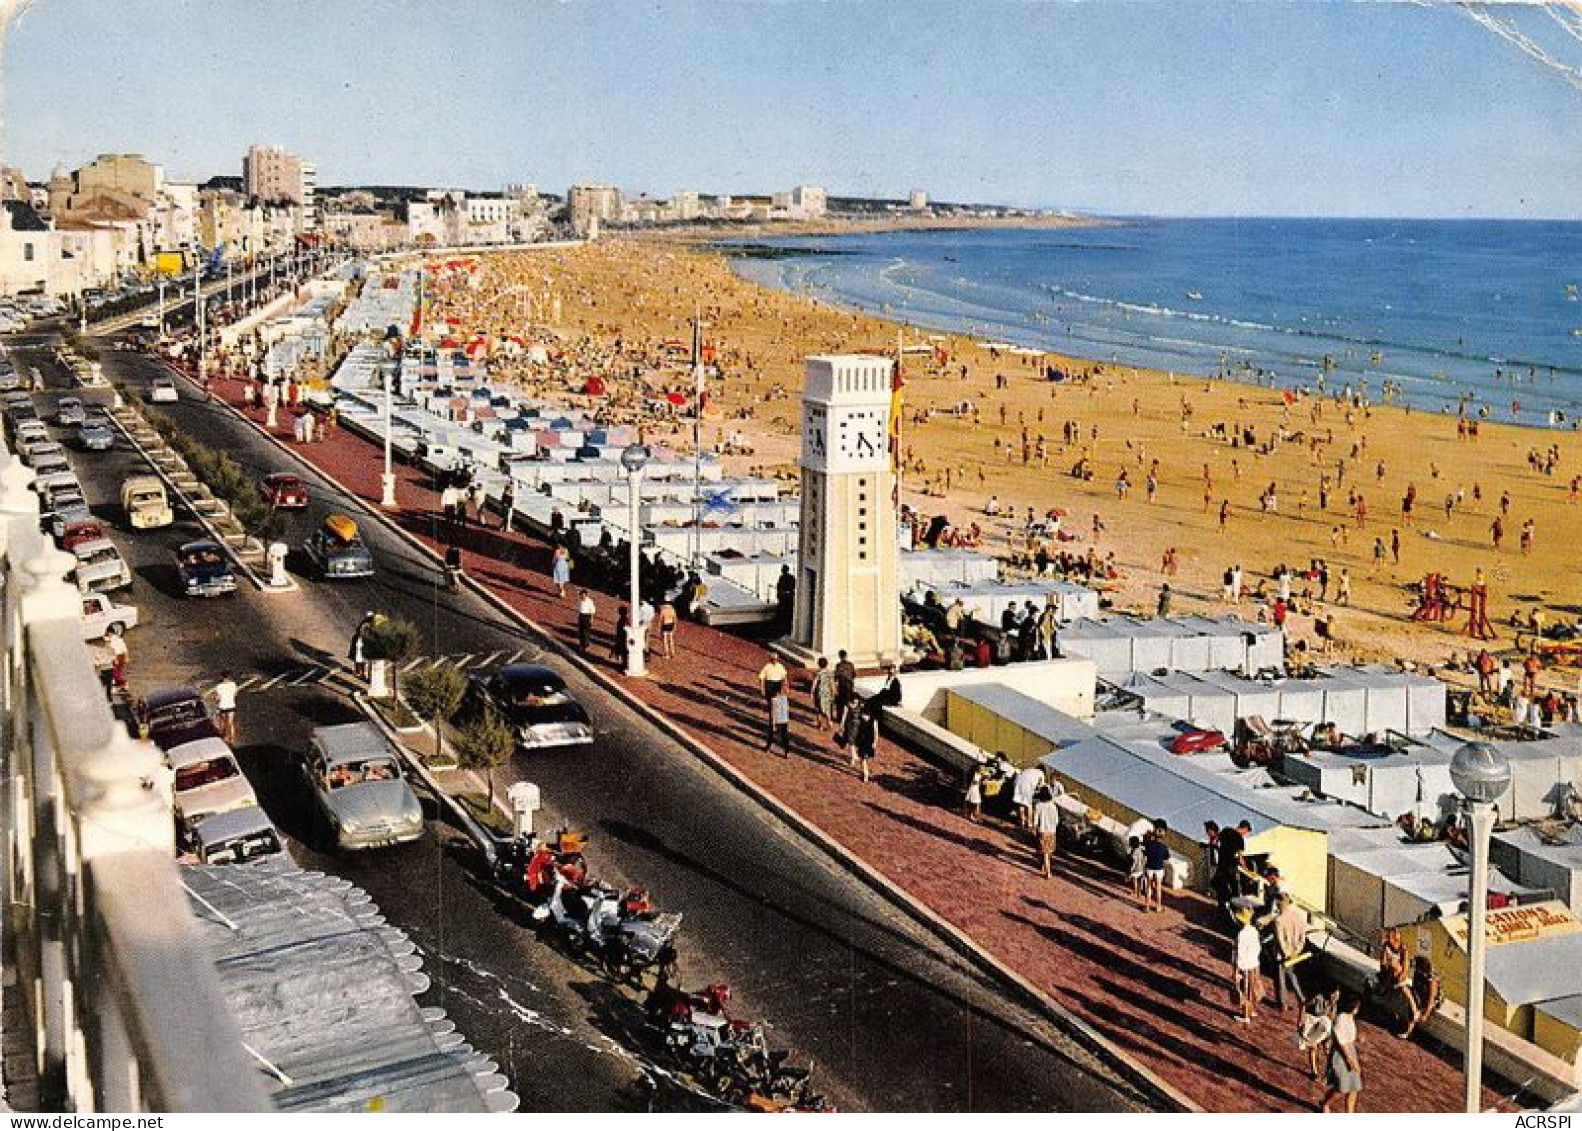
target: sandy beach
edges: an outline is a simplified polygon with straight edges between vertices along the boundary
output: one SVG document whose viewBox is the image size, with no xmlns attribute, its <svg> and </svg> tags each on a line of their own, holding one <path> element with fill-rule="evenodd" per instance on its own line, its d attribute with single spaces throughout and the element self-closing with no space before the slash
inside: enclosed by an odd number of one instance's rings
<svg viewBox="0 0 1582 1131">
<path fill-rule="evenodd" d="M 1287 632 L 1316 649 L 1315 617 L 1332 616 L 1338 658 L 1443 665 L 1480 647 L 1462 635 L 1466 614 L 1439 625 L 1413 622 L 1417 586 L 1426 573 L 1439 570 L 1458 586 L 1486 577 L 1498 652 L 1515 647 L 1510 616 L 1540 610 L 1549 624 L 1575 619 L 1582 606 L 1570 580 L 1578 516 L 1576 440 L 1573 434 L 1483 422 L 1476 439 L 1460 435 L 1456 418 L 1405 409 L 1286 397 L 1282 391 L 1048 355 L 1038 358 L 994 350 L 963 336 L 932 333 L 747 283 L 713 250 L 673 239 L 630 235 L 576 248 L 486 255 L 472 282 L 459 275 L 439 285 L 430 317 L 452 318 L 456 329 L 553 342 L 565 357 L 545 366 L 497 359 L 497 370 L 544 395 L 590 405 L 581 390 L 587 377 L 606 377 L 605 412 L 620 419 L 648 421 L 650 439 L 689 451 L 690 423 L 656 420 L 641 408 L 643 396 L 691 390 L 685 351 L 693 310 L 701 310 L 719 374 L 711 380 L 704 443 L 724 451 L 727 470 L 795 476 L 802 360 L 807 354 L 931 346 L 934 352 L 907 355 L 903 500 L 925 514 L 945 514 L 962 531 L 981 528 L 980 547 L 1009 561 L 1031 550 L 1022 530 L 1028 511 L 1065 510 L 1057 551 L 1113 557 L 1119 576 L 1108 583 L 1116 609 L 1154 613 L 1162 583 L 1171 585 L 1171 613 L 1223 614 L 1236 608 L 1222 594 L 1223 571 L 1239 563 L 1245 576 L 1241 615 L 1270 615 L 1277 566 L 1303 571 L 1320 558 L 1328 565 L 1328 600 L 1320 600 L 1319 583 L 1298 578 Z M 1576 686 L 1568 671 L 1553 668 L 1546 676 L 1564 688 Z M 1349 581 L 1350 602 L 1337 600 L 1343 572 Z M 1050 364 L 1068 376 L 1058 383 L 1043 376 Z M 984 512 L 991 496 L 1001 504 L 998 518 Z M 1083 460 L 1091 479 L 1071 474 Z"/>
</svg>

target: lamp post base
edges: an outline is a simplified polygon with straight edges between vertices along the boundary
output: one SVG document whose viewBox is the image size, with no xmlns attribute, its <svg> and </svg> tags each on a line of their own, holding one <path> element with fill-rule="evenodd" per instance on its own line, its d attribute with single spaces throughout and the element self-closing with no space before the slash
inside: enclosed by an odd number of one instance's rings
<svg viewBox="0 0 1582 1131">
<path fill-rule="evenodd" d="M 381 507 L 393 507 L 397 505 L 396 494 L 396 477 L 394 473 L 384 473 L 380 476 L 382 492 L 381 499 Z"/>
</svg>

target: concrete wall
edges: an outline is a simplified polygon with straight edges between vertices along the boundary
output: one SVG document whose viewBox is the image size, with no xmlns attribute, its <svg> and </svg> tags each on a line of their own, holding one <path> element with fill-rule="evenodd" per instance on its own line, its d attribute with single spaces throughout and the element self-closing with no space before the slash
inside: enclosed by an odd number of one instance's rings
<svg viewBox="0 0 1582 1131">
<path fill-rule="evenodd" d="M 903 694 L 902 707 L 919 714 L 938 725 L 946 724 L 947 691 L 952 688 L 986 684 L 998 684 L 1039 699 L 1074 717 L 1088 719 L 1093 716 L 1097 669 L 1091 661 L 1074 658 L 1059 659 L 978 669 L 923 671 L 901 675 Z M 884 686 L 884 679 L 860 679 L 856 684 L 862 694 L 870 694 Z"/>
</svg>

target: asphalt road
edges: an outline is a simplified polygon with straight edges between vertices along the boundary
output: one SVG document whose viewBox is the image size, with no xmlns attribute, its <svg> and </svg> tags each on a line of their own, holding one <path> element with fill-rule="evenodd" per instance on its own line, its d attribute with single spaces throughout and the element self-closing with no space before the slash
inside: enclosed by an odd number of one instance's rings
<svg viewBox="0 0 1582 1131">
<path fill-rule="evenodd" d="M 1014 1003 L 1008 990 L 974 968 L 575 669 L 565 668 L 568 685 L 589 709 L 600 739 L 594 747 L 520 757 L 497 778 L 539 783 L 548 811 L 539 817 L 591 831 L 590 863 L 607 880 L 646 885 L 663 908 L 686 914 L 679 941 L 685 982 L 725 981 L 732 986 L 733 1013 L 771 1021 L 771 1042 L 815 1066 L 815 1083 L 844 1110 L 1136 1110 L 1147 1103 L 1051 1023 Z M 323 687 L 277 688 L 243 695 L 240 704 L 241 756 L 266 808 L 290 837 L 301 862 L 357 882 L 423 947 L 434 983 L 432 1002 L 446 1006 L 473 1043 L 499 1060 L 528 1109 L 620 1110 L 706 1106 L 647 1064 L 631 1000 L 533 935 L 477 881 L 455 833 L 437 821 L 419 844 L 365 854 L 327 854 L 310 843 L 305 795 L 292 762 L 312 726 L 352 718 L 351 703 Z M 537 652 L 537 641 L 471 594 L 445 592 L 436 566 L 227 410 L 204 402 L 182 381 L 182 403 L 163 406 L 192 436 L 256 472 L 295 470 L 314 486 L 314 507 L 291 520 L 293 545 L 332 509 L 358 516 L 380 571 L 372 580 L 329 585 L 304 579 L 299 594 L 243 593 L 202 605 L 177 596 L 170 550 L 197 527 L 116 536 L 138 578 L 131 595 L 146 621 L 128 637 L 134 694 L 181 682 L 213 682 L 220 670 L 269 676 L 344 656 L 351 632 L 366 610 L 381 610 L 412 620 L 431 653 Z M 74 456 L 96 511 L 118 520 L 112 496 L 133 464 L 132 452 Z M 104 350 L 105 374 L 138 390 L 162 369 L 145 356 Z M 56 382 L 63 376 L 35 359 Z"/>
</svg>

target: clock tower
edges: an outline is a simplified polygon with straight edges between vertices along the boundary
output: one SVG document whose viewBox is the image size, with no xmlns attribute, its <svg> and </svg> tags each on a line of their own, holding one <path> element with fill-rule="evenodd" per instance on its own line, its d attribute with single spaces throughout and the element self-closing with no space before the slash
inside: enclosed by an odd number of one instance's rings
<svg viewBox="0 0 1582 1131">
<path fill-rule="evenodd" d="M 811 356 L 806 361 L 801 466 L 801 501 L 797 582 L 791 633 L 782 646 L 800 662 L 811 664 L 822 654 L 834 662 L 838 651 L 845 650 L 858 669 L 872 669 L 900 658 L 901 624 L 896 516 L 893 500 L 895 480 L 888 443 L 893 361 L 876 355 Z"/>
</svg>

